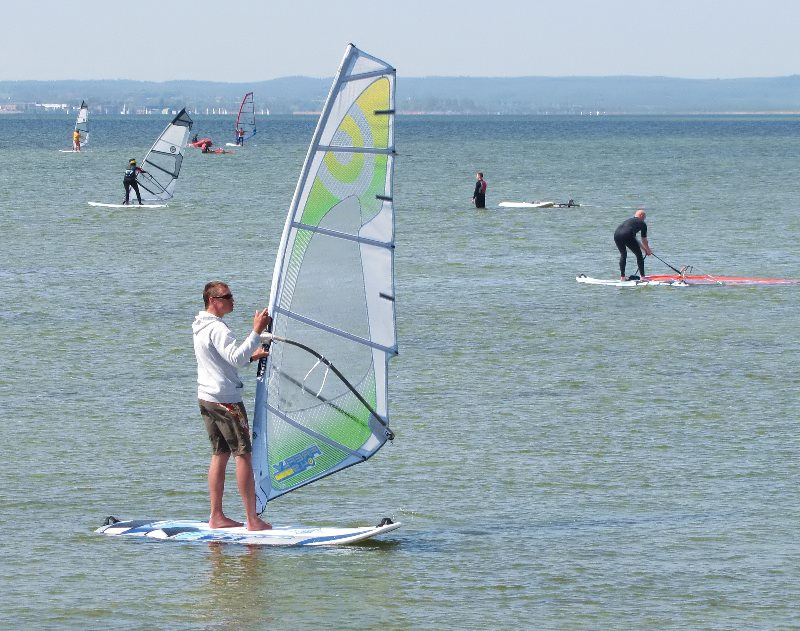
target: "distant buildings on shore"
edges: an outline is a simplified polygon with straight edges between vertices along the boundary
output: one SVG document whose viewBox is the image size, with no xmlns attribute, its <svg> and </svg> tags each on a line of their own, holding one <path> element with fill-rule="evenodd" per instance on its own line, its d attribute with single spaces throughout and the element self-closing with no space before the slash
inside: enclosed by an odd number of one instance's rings
<svg viewBox="0 0 800 631">
<path fill-rule="evenodd" d="M 564 115 L 591 116 L 617 114 L 647 114 L 800 113 L 800 74 L 787 77 L 703 80 L 657 77 L 448 77 L 398 78 L 396 108 L 397 114 L 452 115 Z M 0 81 L 0 113 L 74 113 L 84 99 L 94 115 L 141 115 L 169 113 L 185 107 L 191 113 L 199 115 L 236 116 L 244 92 L 253 91 L 258 115 L 307 115 L 319 113 L 330 87 L 330 79 L 299 77 L 286 78 L 243 84 L 192 81 L 140 82 L 121 80 L 97 81 Z"/>
<path fill-rule="evenodd" d="M 39 113 L 77 113 L 80 108 L 80 103 L 75 104 L 61 103 L 8 103 L 0 105 L 0 114 Z M 130 106 L 124 104 L 118 108 L 103 105 L 89 106 L 90 113 L 94 114 L 111 115 L 117 114 L 124 115 L 176 115 L 181 108 L 168 107 Z M 192 114 L 228 116 L 236 115 L 237 111 L 222 107 L 206 107 L 204 108 L 186 108 Z M 270 114 L 269 109 L 256 109 L 256 116 L 266 116 Z"/>
</svg>

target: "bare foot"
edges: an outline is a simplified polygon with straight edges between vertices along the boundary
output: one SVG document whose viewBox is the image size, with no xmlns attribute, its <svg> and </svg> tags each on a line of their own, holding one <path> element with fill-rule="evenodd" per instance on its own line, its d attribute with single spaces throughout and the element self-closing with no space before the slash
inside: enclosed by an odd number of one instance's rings
<svg viewBox="0 0 800 631">
<path fill-rule="evenodd" d="M 243 523 L 223 516 L 224 517 L 218 520 L 209 520 L 209 527 L 214 528 L 228 528 L 239 527 L 243 526 Z"/>
<path fill-rule="evenodd" d="M 270 523 L 266 522 L 260 518 L 256 518 L 253 522 L 248 521 L 247 526 L 247 530 L 252 531 L 267 530 L 272 529 L 272 525 Z"/>
</svg>

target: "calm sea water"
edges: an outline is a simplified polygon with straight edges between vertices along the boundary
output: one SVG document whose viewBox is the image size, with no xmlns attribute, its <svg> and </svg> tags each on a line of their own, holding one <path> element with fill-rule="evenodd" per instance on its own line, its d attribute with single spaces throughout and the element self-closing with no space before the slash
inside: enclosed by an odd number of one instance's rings
<svg viewBox="0 0 800 631">
<path fill-rule="evenodd" d="M 129 157 L 142 157 L 167 117 L 93 118 L 91 140 L 82 155 L 57 152 L 70 144 L 72 117 L 0 117 L 1 407 L 0 532 L 3 557 L 0 628 L 256 629 L 303 628 L 349 629 L 787 629 L 800 627 L 798 368 L 798 287 L 613 289 L 577 285 L 577 273 L 615 278 L 617 254 L 610 234 L 640 204 L 647 208 L 651 247 L 667 262 L 717 274 L 800 278 L 800 119 L 794 117 L 398 118 L 396 179 L 398 320 L 401 354 L 391 362 L 391 412 L 397 439 L 370 461 L 270 504 L 268 518 L 276 522 L 357 525 L 391 517 L 405 525 L 379 541 L 340 549 L 255 549 L 115 540 L 93 534 L 107 514 L 123 518 L 206 517 L 209 449 L 196 404 L 190 325 L 207 279 L 225 278 L 237 295 L 237 310 L 227 318 L 235 333 L 247 333 L 254 309 L 266 306 L 276 246 L 315 119 L 262 117 L 257 140 L 231 156 L 188 153 L 174 199 L 166 209 L 108 211 L 85 202 L 122 200 L 121 173 Z M 584 205 L 575 209 L 501 211 L 498 202 L 571 198 Z M 226 118 L 197 117 L 195 131 L 224 143 L 233 124 Z M 470 206 L 475 170 L 486 172 L 489 209 L 479 212 Z M 242 517 L 231 470 L 226 498 L 229 514 Z M 254 394 L 254 376 L 244 370 L 248 399 Z M 648 258 L 648 271 L 670 271 Z"/>
</svg>

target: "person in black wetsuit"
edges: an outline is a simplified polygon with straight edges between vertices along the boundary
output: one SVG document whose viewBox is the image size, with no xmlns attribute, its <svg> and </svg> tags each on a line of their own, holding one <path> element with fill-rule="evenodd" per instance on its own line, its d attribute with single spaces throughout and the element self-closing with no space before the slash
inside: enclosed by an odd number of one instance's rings
<svg viewBox="0 0 800 631">
<path fill-rule="evenodd" d="M 643 249 L 645 255 L 652 255 L 647 238 L 647 226 L 645 222 L 646 214 L 643 209 L 638 209 L 633 216 L 618 226 L 614 233 L 614 241 L 620 252 L 619 266 L 620 270 L 620 280 L 627 280 L 625 272 L 628 248 L 636 255 L 639 274 L 641 278 L 645 278 Z M 635 235 L 641 231 L 641 246 Z"/>
<path fill-rule="evenodd" d="M 129 203 L 130 191 L 132 188 L 136 194 L 139 205 L 142 205 L 141 195 L 139 189 L 138 183 L 136 179 L 138 173 L 145 173 L 147 172 L 137 166 L 135 159 L 130 159 L 129 164 L 124 173 L 123 183 L 125 191 L 125 199 L 123 203 L 127 205 Z"/>
<path fill-rule="evenodd" d="M 479 171 L 476 175 L 476 182 L 474 192 L 472 199 L 476 208 L 485 208 L 485 195 L 487 188 L 487 184 L 483 177 L 483 173 Z"/>
</svg>

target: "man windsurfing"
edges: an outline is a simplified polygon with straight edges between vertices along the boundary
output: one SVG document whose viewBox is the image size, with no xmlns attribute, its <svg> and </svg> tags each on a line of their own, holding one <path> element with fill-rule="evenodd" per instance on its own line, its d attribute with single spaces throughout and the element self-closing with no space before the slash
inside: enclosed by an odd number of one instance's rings
<svg viewBox="0 0 800 631">
<path fill-rule="evenodd" d="M 129 164 L 124 173 L 123 183 L 125 191 L 125 199 L 123 202 L 126 206 L 129 202 L 130 192 L 131 188 L 135 191 L 139 205 L 142 205 L 142 201 L 137 180 L 138 173 L 147 173 L 143 169 L 137 166 L 135 159 L 130 159 Z"/>
</svg>

